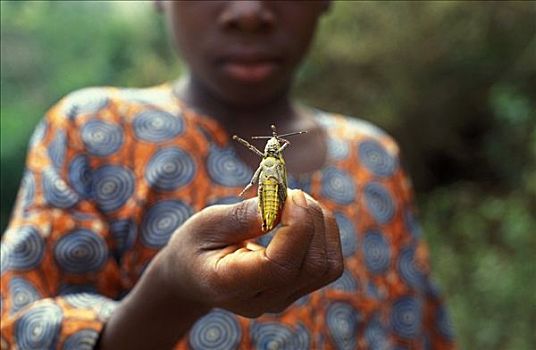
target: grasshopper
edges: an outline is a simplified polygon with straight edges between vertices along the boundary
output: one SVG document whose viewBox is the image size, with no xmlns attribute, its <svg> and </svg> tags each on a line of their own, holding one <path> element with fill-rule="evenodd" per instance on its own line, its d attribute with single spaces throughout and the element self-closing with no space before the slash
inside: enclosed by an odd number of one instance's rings
<svg viewBox="0 0 536 350">
<path fill-rule="evenodd" d="M 258 183 L 259 211 L 262 219 L 262 228 L 263 232 L 270 231 L 275 225 L 287 196 L 287 173 L 284 160 L 282 154 L 283 150 L 291 143 L 282 137 L 286 137 L 305 133 L 308 131 L 302 131 L 278 135 L 276 129 L 275 125 L 271 125 L 272 132 L 272 136 L 255 136 L 251 139 L 268 139 L 263 153 L 250 143 L 234 134 L 233 139 L 242 144 L 262 159 L 250 182 L 242 191 L 238 196 L 242 197 L 244 193 L 256 183 Z"/>
</svg>

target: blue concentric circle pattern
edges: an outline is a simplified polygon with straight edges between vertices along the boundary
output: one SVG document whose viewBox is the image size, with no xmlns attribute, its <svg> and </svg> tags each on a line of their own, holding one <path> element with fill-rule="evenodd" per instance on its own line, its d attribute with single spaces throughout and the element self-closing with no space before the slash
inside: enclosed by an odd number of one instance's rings
<svg viewBox="0 0 536 350">
<path fill-rule="evenodd" d="M 402 297 L 394 302 L 391 318 L 391 325 L 395 333 L 401 337 L 411 339 L 420 336 L 422 324 L 422 301 L 414 297 L 406 296 L 407 297 Z"/>
<path fill-rule="evenodd" d="M 81 127 L 81 138 L 89 154 L 96 156 L 107 156 L 117 152 L 122 145 L 124 137 L 122 128 L 117 124 L 95 119 L 89 121 Z"/>
<path fill-rule="evenodd" d="M 356 251 L 358 246 L 357 232 L 354 224 L 346 215 L 340 212 L 336 212 L 334 215 L 339 228 L 341 243 L 342 252 L 344 257 L 348 257 L 353 255 Z"/>
<path fill-rule="evenodd" d="M 377 176 L 382 176 L 387 177 L 393 175 L 397 167 L 397 163 L 394 157 L 389 154 L 384 147 L 378 141 L 370 139 L 361 142 L 358 147 L 359 158 L 362 164 L 372 173 Z"/>
<path fill-rule="evenodd" d="M 99 337 L 99 333 L 95 330 L 91 329 L 82 329 L 71 335 L 66 339 L 62 350 L 92 350 L 95 346 Z"/>
<path fill-rule="evenodd" d="M 53 207 L 64 209 L 74 206 L 79 201 L 79 197 L 68 185 L 65 180 L 60 177 L 56 169 L 48 168 L 43 172 L 42 179 L 43 192 L 46 202 Z"/>
<path fill-rule="evenodd" d="M 375 314 L 368 323 L 365 329 L 364 334 L 366 340 L 368 345 L 368 349 L 377 350 L 390 349 L 388 329 L 386 325 L 381 322 L 378 314 Z"/>
<path fill-rule="evenodd" d="M 395 213 L 395 205 L 391 196 L 389 192 L 382 184 L 375 182 L 370 182 L 365 185 L 364 189 L 364 193 L 367 206 L 368 209 L 372 215 L 379 224 L 387 224 L 393 217 Z"/>
<path fill-rule="evenodd" d="M 97 289 L 95 285 L 89 284 L 61 284 L 58 291 L 58 295 L 63 296 L 75 294 L 87 293 L 88 294 L 95 294 L 97 293 Z"/>
<path fill-rule="evenodd" d="M 343 160 L 349 156 L 349 149 L 350 149 L 349 145 L 347 141 L 343 139 L 333 138 L 329 138 L 328 141 L 328 156 L 333 159 L 339 160 Z"/>
<path fill-rule="evenodd" d="M 233 148 L 229 146 L 223 148 L 212 146 L 206 162 L 207 170 L 212 181 L 223 186 L 236 187 L 248 185 L 253 175 L 251 169 L 244 164 L 237 156 Z"/>
<path fill-rule="evenodd" d="M 356 194 L 356 185 L 351 175 L 344 170 L 333 167 L 328 167 L 322 170 L 322 194 L 328 198 L 339 204 L 346 205 L 350 204 L 355 200 Z"/>
<path fill-rule="evenodd" d="M 84 154 L 80 154 L 75 157 L 71 162 L 68 169 L 68 174 L 69 182 L 78 195 L 83 198 L 88 198 L 91 194 L 91 188 L 92 174 L 90 166 L 88 157 Z"/>
<path fill-rule="evenodd" d="M 336 301 L 329 305 L 326 314 L 326 321 L 329 332 L 338 349 L 355 349 L 357 345 L 358 333 L 358 325 L 360 320 L 360 316 L 357 310 L 351 305 L 345 302 L 340 302 Z"/>
<path fill-rule="evenodd" d="M 439 308 L 436 323 L 437 328 L 443 337 L 451 341 L 454 337 L 454 332 L 452 323 L 444 305 L 443 305 Z"/>
<path fill-rule="evenodd" d="M 151 186 L 159 190 L 166 191 L 172 191 L 186 185 L 191 182 L 195 175 L 196 171 L 196 165 L 192 157 L 182 149 L 177 147 L 171 147 L 162 149 L 156 152 L 150 160 L 145 171 L 145 178 Z"/>
<path fill-rule="evenodd" d="M 374 274 L 380 274 L 386 272 L 390 265 L 391 251 L 389 243 L 384 235 L 379 231 L 369 231 L 364 235 L 363 244 L 363 249 L 365 264 L 370 272 Z"/>
<path fill-rule="evenodd" d="M 9 248 L 9 268 L 19 270 L 29 270 L 38 266 L 43 258 L 45 247 L 45 242 L 35 227 L 28 225 L 26 225 L 5 234 L 9 236 L 8 250 Z"/>
<path fill-rule="evenodd" d="M 136 238 L 137 228 L 135 221 L 131 219 L 121 219 L 110 222 L 110 231 L 116 243 L 115 248 L 116 259 L 121 262 L 121 258 L 126 251 L 132 247 Z"/>
<path fill-rule="evenodd" d="M 308 330 L 299 322 L 294 328 L 281 323 L 275 322 L 255 322 L 251 328 L 251 337 L 257 349 L 272 349 L 291 350 L 310 349 L 311 337 Z"/>
<path fill-rule="evenodd" d="M 44 303 L 38 306 L 35 306 L 26 311 L 15 323 L 15 331 L 16 341 L 18 348 L 28 350 L 39 350 L 55 348 L 56 343 L 57 343 L 63 317 L 62 310 L 56 304 L 50 303 Z"/>
<path fill-rule="evenodd" d="M 422 235 L 422 230 L 419 222 L 415 214 L 413 209 L 409 208 L 406 208 L 403 213 L 404 219 L 404 223 L 408 231 L 414 238 L 419 239 Z"/>
<path fill-rule="evenodd" d="M 426 276 L 424 272 L 420 269 L 416 262 L 415 257 L 415 246 L 409 246 L 401 250 L 399 257 L 397 265 L 399 273 L 405 283 L 410 286 L 418 290 L 423 290 L 425 287 Z"/>
<path fill-rule="evenodd" d="M 367 297 L 378 300 L 383 299 L 384 295 L 384 294 L 373 281 L 369 281 L 366 286 L 366 293 Z"/>
<path fill-rule="evenodd" d="M 59 130 L 54 137 L 53 141 L 49 144 L 48 151 L 49 156 L 55 168 L 61 168 L 63 164 L 66 150 L 66 146 L 67 138 L 65 133 L 63 130 Z"/>
<path fill-rule="evenodd" d="M 200 319 L 196 322 L 190 331 L 189 338 L 189 345 L 194 350 L 232 350 L 237 349 L 242 336 L 241 328 L 235 315 L 227 311 L 219 309 L 216 309 L 211 312 Z"/>
<path fill-rule="evenodd" d="M 120 208 L 126 203 L 133 193 L 135 188 L 135 180 L 133 172 L 129 169 L 125 167 L 113 165 L 105 165 L 94 171 L 92 185 L 92 196 L 102 210 L 106 212 L 112 212 Z"/>
<path fill-rule="evenodd" d="M 177 200 L 166 200 L 157 203 L 151 207 L 144 217 L 141 226 L 141 240 L 144 245 L 153 248 L 160 248 L 166 244 L 174 231 L 184 223 L 193 213 L 192 208 L 184 202 Z"/>
<path fill-rule="evenodd" d="M 64 235 L 58 240 L 54 249 L 54 256 L 59 266 L 64 270 L 71 273 L 81 274 L 99 271 L 105 263 L 108 257 L 108 249 L 106 243 L 102 237 L 91 231 L 86 229 L 78 229 Z"/>
<path fill-rule="evenodd" d="M 155 110 L 147 110 L 142 112 L 135 117 L 133 121 L 133 126 L 136 137 L 141 140 L 153 143 L 158 143 L 173 139 L 183 131 L 184 127 L 184 122 L 181 116 L 176 116 L 161 110 L 153 109 Z"/>
<path fill-rule="evenodd" d="M 28 305 L 41 298 L 41 295 L 35 287 L 31 282 L 22 277 L 17 277 L 12 279 L 9 283 L 9 291 L 12 302 L 10 312 L 11 314 L 15 313 L 23 308 Z"/>
<path fill-rule="evenodd" d="M 102 303 L 105 299 L 102 295 L 97 294 L 82 292 L 83 293 L 67 294 L 63 296 L 64 300 L 71 306 L 77 308 L 95 308 Z"/>
<path fill-rule="evenodd" d="M 349 270 L 345 269 L 342 275 L 336 280 L 330 284 L 329 283 L 328 288 L 345 292 L 350 292 L 348 293 L 356 292 L 358 287 L 358 283 L 356 279 Z"/>
</svg>

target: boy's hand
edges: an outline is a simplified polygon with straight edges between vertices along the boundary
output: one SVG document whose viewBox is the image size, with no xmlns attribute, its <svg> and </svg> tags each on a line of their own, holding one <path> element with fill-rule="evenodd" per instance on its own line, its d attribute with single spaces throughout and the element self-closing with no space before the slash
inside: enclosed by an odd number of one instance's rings
<svg viewBox="0 0 536 350">
<path fill-rule="evenodd" d="M 266 312 L 278 312 L 283 310 L 298 298 L 327 284 L 339 277 L 343 270 L 343 264 L 338 227 L 333 216 L 321 207 L 319 203 L 299 190 L 290 190 L 282 214 L 281 223 L 268 247 L 246 242 L 263 234 L 257 208 L 257 199 L 250 199 L 234 205 L 222 205 L 209 207 L 196 214 L 175 232 L 167 246 L 159 254 L 159 272 L 165 286 L 169 286 L 173 295 L 206 308 L 219 307 L 247 317 L 256 317 Z"/>
</svg>

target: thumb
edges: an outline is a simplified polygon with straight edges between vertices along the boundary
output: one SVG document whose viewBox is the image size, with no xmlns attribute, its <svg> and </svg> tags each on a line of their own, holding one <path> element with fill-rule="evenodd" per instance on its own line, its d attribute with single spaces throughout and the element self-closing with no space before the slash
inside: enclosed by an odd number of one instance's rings
<svg viewBox="0 0 536 350">
<path fill-rule="evenodd" d="M 204 209 L 199 214 L 198 219 L 201 223 L 200 229 L 201 234 L 199 238 L 203 240 L 209 240 L 215 244 L 219 243 L 229 245 L 237 243 L 260 236 L 265 233 L 261 229 L 261 220 L 258 211 L 258 198 L 252 198 L 236 204 L 226 205 L 214 205 Z"/>
</svg>

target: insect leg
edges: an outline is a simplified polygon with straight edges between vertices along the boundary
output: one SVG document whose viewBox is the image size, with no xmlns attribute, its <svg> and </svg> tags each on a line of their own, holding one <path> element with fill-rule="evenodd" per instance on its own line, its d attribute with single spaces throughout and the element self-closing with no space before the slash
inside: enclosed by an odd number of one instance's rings
<svg viewBox="0 0 536 350">
<path fill-rule="evenodd" d="M 279 184 L 277 193 L 278 193 L 279 201 L 280 209 L 285 201 L 287 194 L 287 185 L 288 187 L 287 180 L 286 169 L 284 165 L 282 165 L 279 169 L 278 167 L 277 178 L 278 184 Z"/>
<path fill-rule="evenodd" d="M 262 166 L 259 166 L 257 170 L 255 172 L 250 182 L 242 191 L 239 195 L 241 198 L 243 194 L 256 183 L 258 182 L 259 176 L 262 169 Z"/>
<path fill-rule="evenodd" d="M 233 140 L 234 140 L 240 143 L 256 154 L 262 158 L 264 157 L 264 154 L 258 150 L 255 146 L 251 145 L 250 143 L 245 140 L 241 138 L 236 135 L 233 135 Z"/>
<path fill-rule="evenodd" d="M 287 147 L 288 147 L 289 144 L 290 146 L 290 142 L 286 140 L 283 139 L 284 143 L 285 142 L 278 151 L 280 153 Z"/>
</svg>

